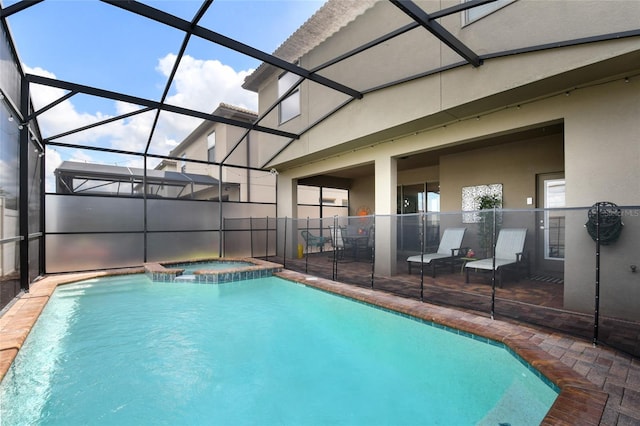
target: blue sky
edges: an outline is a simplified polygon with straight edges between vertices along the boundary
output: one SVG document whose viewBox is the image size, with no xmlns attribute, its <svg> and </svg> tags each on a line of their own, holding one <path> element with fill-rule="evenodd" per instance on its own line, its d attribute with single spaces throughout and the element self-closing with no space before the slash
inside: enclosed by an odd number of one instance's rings
<svg viewBox="0 0 640 426">
<path fill-rule="evenodd" d="M 15 44 L 26 72 L 156 100 L 160 97 L 184 37 L 182 32 L 95 0 L 47 0 L 7 18 Z M 257 96 L 240 88 L 240 83 L 260 62 L 192 36 L 169 96 L 170 103 L 211 113 L 220 102 L 226 102 L 253 110 L 257 110 Z M 215 0 L 201 21 L 200 25 L 269 53 L 273 51 L 320 7 L 324 1 L 314 0 Z M 38 118 L 45 137 L 57 134 L 63 131 L 140 108 L 132 105 L 81 95 L 77 95 Z M 130 151 L 139 151 L 146 142 L 145 132 L 152 122 L 153 114 L 147 114 L 122 122 L 62 139 L 63 142 L 110 147 Z M 152 144 L 151 153 L 166 154 L 200 122 L 174 116 L 164 117 Z M 115 163 L 114 156 L 101 155 L 87 150 L 58 149 L 47 152 L 47 170 L 67 159 Z M 202 3 L 194 0 L 158 0 L 143 3 L 190 21 Z M 43 106 L 63 95 L 63 91 L 32 85 L 32 96 L 37 107 Z M 3 8 L 17 2 L 3 0 Z M 140 164 L 142 160 L 131 158 L 132 165 Z"/>
</svg>

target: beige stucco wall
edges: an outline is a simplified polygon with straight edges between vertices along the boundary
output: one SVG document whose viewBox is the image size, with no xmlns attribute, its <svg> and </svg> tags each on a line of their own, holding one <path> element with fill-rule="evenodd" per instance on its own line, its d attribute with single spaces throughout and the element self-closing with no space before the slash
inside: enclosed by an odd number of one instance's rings
<svg viewBox="0 0 640 426">
<path fill-rule="evenodd" d="M 432 166 L 428 167 L 421 167 L 413 169 L 401 171 L 398 172 L 398 185 L 402 185 L 421 184 L 427 182 L 440 182 L 440 177 L 439 166 Z"/>
<path fill-rule="evenodd" d="M 503 182 L 506 208 L 528 208 L 526 197 L 537 198 L 535 175 L 564 170 L 566 179 L 566 204 L 575 210 L 566 213 L 565 302 L 567 308 L 590 313 L 594 303 L 594 244 L 585 231 L 586 208 L 598 201 L 610 201 L 620 205 L 639 206 L 640 197 L 640 40 L 628 38 L 487 60 L 479 69 L 467 66 L 367 94 L 360 100 L 355 100 L 305 134 L 272 162 L 284 179 L 294 179 L 375 162 L 374 198 L 375 214 L 395 213 L 396 184 L 420 175 L 417 171 L 390 176 L 395 158 L 455 146 L 469 146 L 477 141 L 527 128 L 564 123 L 563 135 L 442 156 L 438 168 L 442 211 L 459 211 L 462 186 Z M 638 28 L 640 1 L 553 1 L 520 0 L 473 24 L 461 29 L 459 15 L 443 19 L 444 25 L 480 54 Z M 410 75 L 415 65 L 425 71 L 432 68 L 434 56 L 440 66 L 459 61 L 459 57 L 439 45 L 426 60 L 415 46 L 430 47 L 430 35 L 413 31 L 404 37 L 406 57 L 394 42 L 380 46 L 375 54 L 359 55 L 322 73 L 360 88 L 393 79 L 406 70 Z M 640 273 L 632 274 L 630 264 L 640 265 L 636 249 L 640 227 L 633 208 L 628 210 L 623 233 L 617 244 L 603 248 L 601 314 L 640 319 L 637 303 L 640 296 Z M 393 4 L 381 2 L 301 60 L 302 66 L 313 66 L 385 32 L 385 22 L 399 23 Z M 344 100 L 345 96 L 306 81 L 302 87 L 302 114 L 280 128 L 299 132 L 320 116 Z M 261 158 L 270 158 L 283 144 L 282 138 L 260 135 L 265 147 Z M 275 99 L 275 78 L 260 91 L 260 107 L 270 105 Z M 356 204 L 370 202 L 372 190 L 363 178 L 354 188 L 366 190 L 361 194 L 352 193 Z M 432 10 L 454 5 L 457 1 L 435 2 Z M 278 126 L 275 114 L 264 124 Z"/>
<path fill-rule="evenodd" d="M 541 173 L 560 172 L 564 171 L 564 151 L 562 134 L 555 134 L 548 137 L 539 138 L 473 150 L 458 154 L 449 155 L 441 157 L 440 164 L 441 211 L 460 211 L 462 207 L 462 188 L 466 186 L 493 184 L 503 184 L 503 207 L 507 209 L 530 209 L 535 207 L 536 193 L 536 176 Z M 528 206 L 526 202 L 527 197 L 533 198 L 534 204 Z"/>
<path fill-rule="evenodd" d="M 377 132 L 387 136 L 399 136 L 402 128 L 415 120 L 429 124 L 449 122 L 469 117 L 489 109 L 503 108 L 511 101 L 518 102 L 563 90 L 581 82 L 588 76 L 568 77 L 515 94 L 509 93 L 515 89 L 639 49 L 636 39 L 619 40 L 486 60 L 481 67 L 475 68 L 469 65 L 386 89 L 366 94 L 362 100 L 353 101 L 328 120 L 303 135 L 300 140 L 294 142 L 272 162 L 273 166 L 280 167 L 303 156 L 332 154 L 342 145 L 343 150 L 366 145 Z M 620 1 L 563 1 L 547 2 L 520 0 L 483 19 L 462 28 L 459 13 L 444 19 L 445 27 L 479 53 L 487 53 L 598 34 L 635 29 L 640 11 L 640 2 Z M 368 89 L 376 85 L 460 61 L 460 57 L 435 42 L 435 38 L 422 29 L 416 29 L 394 40 L 321 71 L 322 75 L 359 89 Z M 310 68 L 410 21 L 389 2 L 378 2 L 375 6 L 301 59 L 301 65 Z M 345 95 L 306 81 L 302 86 L 301 115 L 278 127 L 277 110 L 264 119 L 263 124 L 298 133 L 346 99 Z M 268 160 L 289 141 L 280 137 L 261 134 L 261 159 Z M 275 102 L 277 74 L 260 89 L 260 111 Z M 427 2 L 426 8 L 433 10 L 458 2 Z M 421 128 L 421 123 L 414 123 L 410 130 Z"/>
<path fill-rule="evenodd" d="M 240 139 L 245 133 L 245 129 L 224 124 L 209 122 L 201 125 L 180 144 L 171 154 L 176 157 L 180 157 L 184 154 L 189 159 L 204 160 L 208 159 L 208 137 L 214 130 L 216 135 L 215 162 L 221 162 L 232 149 L 234 152 L 226 159 L 221 176 L 219 166 L 199 163 L 187 162 L 186 169 L 187 173 L 205 174 L 218 179 L 222 177 L 222 182 L 240 184 L 240 188 L 233 187 L 223 188 L 223 194 L 228 194 L 232 201 L 266 202 L 271 203 L 275 202 L 275 195 L 276 177 L 267 171 L 247 170 L 243 166 L 257 167 L 259 159 L 258 144 L 253 134 L 249 135 L 249 144 L 246 138 L 233 150 Z M 176 170 L 181 171 L 181 161 L 176 161 Z M 215 189 L 208 196 L 217 196 L 217 189 Z"/>
<path fill-rule="evenodd" d="M 512 130 L 548 123 L 564 122 L 564 141 L 556 136 L 442 157 L 439 169 L 443 212 L 460 210 L 461 186 L 502 182 L 505 186 L 505 208 L 527 208 L 526 196 L 536 197 L 535 174 L 564 170 L 566 178 L 566 200 L 569 207 L 587 207 L 598 201 L 610 201 L 622 205 L 637 206 L 640 202 L 640 113 L 637 101 L 640 97 L 640 78 L 631 78 L 627 84 L 621 76 L 612 82 L 573 90 L 569 96 L 561 94 L 523 105 L 519 108 L 509 108 L 483 115 L 480 120 L 472 119 L 378 143 L 372 146 L 334 156 L 289 170 L 293 176 L 308 176 L 369 162 L 373 159 L 399 157 L 416 152 L 473 141 Z M 621 239 L 615 246 L 607 247 L 603 273 L 608 274 L 607 285 L 603 285 L 602 310 L 604 314 L 619 312 L 638 318 L 636 300 L 628 296 L 638 294 L 640 274 L 631 274 L 629 264 L 640 265 L 640 261 L 633 247 L 640 232 L 635 225 L 639 220 L 632 216 L 625 219 L 625 228 Z M 595 246 L 585 231 L 586 213 L 585 209 L 567 214 L 565 276 L 565 301 L 568 308 L 588 312 L 593 310 L 594 256 Z M 387 177 L 376 177 L 375 188 Z M 351 195 L 358 199 L 369 195 Z"/>
<path fill-rule="evenodd" d="M 589 206 L 600 201 L 608 201 L 623 206 L 633 206 L 624 211 L 623 221 L 625 226 L 618 242 L 610 246 L 602 246 L 601 261 L 601 312 L 605 315 L 619 315 L 640 319 L 638 304 L 640 297 L 640 274 L 631 272 L 630 265 L 640 265 L 640 254 L 637 249 L 640 238 L 640 147 L 640 79 L 636 78 L 626 83 L 622 82 L 594 87 L 571 95 L 572 101 L 565 120 L 566 144 L 565 150 L 567 186 L 567 202 L 573 206 Z M 589 311 L 593 310 L 595 286 L 595 244 L 588 236 L 583 226 L 587 219 L 587 213 L 582 211 L 572 216 L 573 220 L 567 223 L 567 244 L 573 248 L 567 255 L 565 266 L 567 278 L 565 285 L 565 300 L 568 308 Z"/>
</svg>

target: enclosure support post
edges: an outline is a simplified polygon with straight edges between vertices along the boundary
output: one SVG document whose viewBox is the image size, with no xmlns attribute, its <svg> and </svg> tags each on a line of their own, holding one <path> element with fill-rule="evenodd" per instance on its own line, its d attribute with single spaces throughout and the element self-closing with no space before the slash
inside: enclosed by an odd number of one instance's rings
<svg viewBox="0 0 640 426">
<path fill-rule="evenodd" d="M 594 323 L 593 346 L 596 347 L 598 339 L 599 315 L 599 302 L 600 280 L 600 230 L 601 216 L 600 206 L 599 202 L 596 206 L 596 216 L 597 220 L 596 225 L 596 264 L 595 271 L 596 275 L 595 280 L 595 300 Z"/>
<path fill-rule="evenodd" d="M 425 227 L 425 220 L 424 213 L 420 213 L 420 225 L 419 229 L 420 229 L 419 233 L 420 243 L 421 260 L 420 271 L 420 300 L 424 302 L 424 249 Z"/>
<path fill-rule="evenodd" d="M 491 282 L 492 282 L 491 305 L 491 319 L 493 320 L 495 316 L 495 304 L 496 282 L 495 284 L 496 266 L 495 260 L 496 254 L 496 233 L 497 229 L 496 210 L 495 205 L 492 210 L 492 224 L 493 222 L 491 235 L 492 241 L 492 277 Z"/>
<path fill-rule="evenodd" d="M 250 250 L 252 259 L 254 257 L 253 238 L 253 221 L 251 215 L 250 218 Z"/>
<path fill-rule="evenodd" d="M 375 263 L 375 216 L 373 216 L 373 229 L 369 228 L 369 233 L 374 232 L 371 247 L 372 252 L 371 253 L 371 289 L 374 289 L 374 285 Z M 370 234 L 368 238 L 371 238 Z"/>
<path fill-rule="evenodd" d="M 284 238 L 283 251 L 283 268 L 287 269 L 286 268 L 286 256 L 287 236 L 287 232 L 288 220 L 287 216 L 285 216 L 284 221 L 284 233 L 283 240 Z"/>
<path fill-rule="evenodd" d="M 268 238 L 269 232 L 269 218 L 267 215 L 266 220 L 266 236 L 265 241 L 266 239 L 265 246 L 265 258 L 268 262 L 269 254 L 268 255 L 269 248 L 268 250 L 269 244 L 269 236 Z"/>
<path fill-rule="evenodd" d="M 219 230 L 219 257 L 223 257 L 223 240 L 224 236 L 223 227 L 223 213 L 222 190 L 222 166 L 219 166 L 218 183 L 218 192 L 219 214 L 218 228 Z"/>
<path fill-rule="evenodd" d="M 20 286 L 23 291 L 28 292 L 30 283 L 29 259 L 29 191 L 25 190 L 28 188 L 29 166 L 29 152 L 30 146 L 28 125 L 26 123 L 20 127 L 19 138 L 19 216 L 18 225 L 21 238 L 19 244 Z M 22 122 L 24 117 L 28 117 L 29 105 L 29 84 L 26 79 L 22 78 L 21 83 L 20 116 L 20 122 Z"/>
<path fill-rule="evenodd" d="M 142 184 L 143 206 L 143 261 L 146 263 L 148 259 L 148 222 L 147 217 L 148 213 L 147 206 L 147 157 L 148 156 L 144 155 L 143 160 L 143 180 Z"/>
<path fill-rule="evenodd" d="M 333 220 L 333 224 L 332 233 L 331 237 L 333 242 L 333 247 L 332 270 L 332 280 L 337 281 L 337 252 L 338 248 L 336 239 L 337 235 L 337 215 L 334 215 Z"/>
<path fill-rule="evenodd" d="M 309 244 L 308 237 L 304 240 L 306 241 L 305 262 L 305 273 L 308 273 L 308 260 Z M 307 216 L 306 227 L 307 235 L 309 235 L 309 216 Z"/>
</svg>

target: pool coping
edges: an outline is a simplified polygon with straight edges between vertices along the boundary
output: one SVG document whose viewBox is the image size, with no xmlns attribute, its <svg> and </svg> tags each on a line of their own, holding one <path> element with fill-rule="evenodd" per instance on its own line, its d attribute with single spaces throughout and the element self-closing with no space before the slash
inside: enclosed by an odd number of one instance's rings
<svg viewBox="0 0 640 426">
<path fill-rule="evenodd" d="M 273 274 L 284 279 L 377 306 L 421 320 L 433 323 L 502 343 L 540 372 L 561 391 L 541 424 L 546 425 L 599 425 L 609 395 L 565 364 L 530 341 L 537 331 L 532 328 L 453 309 L 401 297 L 377 290 L 353 286 L 288 270 L 283 270 Z M 30 292 L 22 294 L 0 317 L 0 381 L 4 378 L 14 359 L 57 286 L 99 277 L 145 273 L 145 267 L 47 276 L 31 285 Z"/>
</svg>

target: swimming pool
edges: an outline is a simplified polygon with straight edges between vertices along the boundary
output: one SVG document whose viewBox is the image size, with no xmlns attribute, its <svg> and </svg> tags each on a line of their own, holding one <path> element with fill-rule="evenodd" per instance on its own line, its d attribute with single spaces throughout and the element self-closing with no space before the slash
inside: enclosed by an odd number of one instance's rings
<svg viewBox="0 0 640 426">
<path fill-rule="evenodd" d="M 129 424 L 409 424 L 538 424 L 558 394 L 504 349 L 414 321 L 401 316 L 273 277 L 213 286 L 152 283 L 141 275 L 91 281 L 58 288 L 0 387 L 2 416 L 10 424 L 108 423 Z"/>
</svg>

